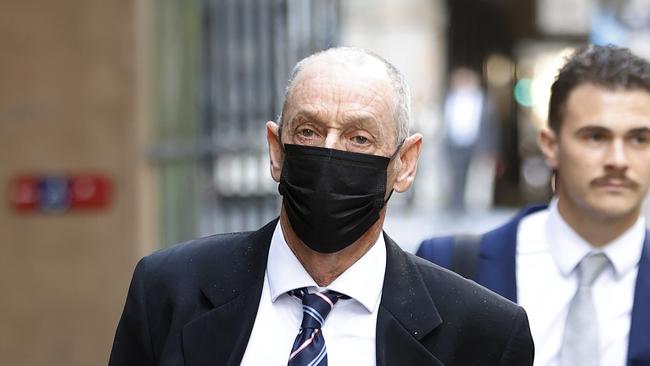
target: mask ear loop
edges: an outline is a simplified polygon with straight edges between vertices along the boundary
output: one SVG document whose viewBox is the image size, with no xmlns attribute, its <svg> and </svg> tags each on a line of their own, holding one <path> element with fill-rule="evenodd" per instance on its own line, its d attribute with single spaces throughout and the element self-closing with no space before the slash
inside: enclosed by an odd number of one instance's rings
<svg viewBox="0 0 650 366">
<path fill-rule="evenodd" d="M 396 151 L 391 155 L 389 159 L 391 161 L 397 156 L 401 149 L 403 145 L 405 140 L 402 140 L 398 145 Z M 383 206 L 385 206 L 388 202 L 392 195 L 394 191 L 395 190 L 391 189 L 388 196 L 385 200 Z"/>
<path fill-rule="evenodd" d="M 390 161 L 392 161 L 397 155 L 400 151 L 403 145 L 405 140 L 402 140 L 398 145 L 394 153 L 389 157 Z"/>
<path fill-rule="evenodd" d="M 280 124 L 278 128 L 278 142 L 281 148 L 282 152 L 286 155 L 286 151 L 285 150 L 284 145 L 281 140 L 282 132 L 282 125 Z"/>
</svg>

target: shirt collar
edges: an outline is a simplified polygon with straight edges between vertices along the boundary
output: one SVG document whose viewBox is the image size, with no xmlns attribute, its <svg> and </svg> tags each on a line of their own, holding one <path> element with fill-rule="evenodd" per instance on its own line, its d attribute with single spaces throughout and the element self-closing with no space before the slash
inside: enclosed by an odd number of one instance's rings
<svg viewBox="0 0 650 366">
<path fill-rule="evenodd" d="M 643 248 L 643 244 L 646 230 L 645 225 L 645 218 L 641 215 L 634 224 L 620 236 L 609 243 L 603 250 L 613 264 L 616 273 L 619 278 L 637 266 L 640 260 Z"/>
<path fill-rule="evenodd" d="M 634 224 L 622 234 L 598 250 L 593 247 L 571 228 L 561 215 L 557 207 L 557 199 L 553 198 L 549 206 L 549 218 L 546 226 L 546 230 L 549 240 L 551 254 L 558 267 L 564 276 L 568 276 L 585 256 L 591 252 L 604 252 L 612 264 L 617 277 L 620 278 L 637 265 L 640 259 L 645 235 L 645 218 L 641 215 Z"/>
<path fill-rule="evenodd" d="M 272 238 L 267 261 L 267 277 L 273 303 L 280 296 L 293 289 L 307 287 L 312 291 L 331 290 L 347 295 L 359 302 L 371 313 L 375 311 L 379 304 L 381 296 L 386 264 L 386 249 L 383 234 L 379 235 L 378 239 L 374 245 L 357 261 L 328 286 L 324 288 L 319 287 L 311 277 L 288 246 L 284 238 L 280 223 L 278 221 Z"/>
</svg>

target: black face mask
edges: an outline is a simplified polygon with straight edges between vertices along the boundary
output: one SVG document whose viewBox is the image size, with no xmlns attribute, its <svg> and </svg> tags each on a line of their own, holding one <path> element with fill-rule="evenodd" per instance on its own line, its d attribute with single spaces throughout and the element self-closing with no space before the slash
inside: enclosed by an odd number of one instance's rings
<svg viewBox="0 0 650 366">
<path fill-rule="evenodd" d="M 280 178 L 279 192 L 283 197 L 283 204 L 292 228 L 301 240 L 313 250 L 322 253 L 331 253 L 339 251 L 349 246 L 365 233 L 379 219 L 379 213 L 389 199 L 384 200 L 386 189 L 387 167 L 399 149 L 391 158 L 318 147 L 284 144 L 285 157 Z"/>
</svg>

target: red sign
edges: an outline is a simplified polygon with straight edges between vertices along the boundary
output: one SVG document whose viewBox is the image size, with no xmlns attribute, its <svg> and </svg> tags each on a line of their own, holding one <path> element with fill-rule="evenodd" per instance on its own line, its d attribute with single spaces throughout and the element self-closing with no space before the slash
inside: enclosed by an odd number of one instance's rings
<svg viewBox="0 0 650 366">
<path fill-rule="evenodd" d="M 32 177 L 26 176 L 18 177 L 12 180 L 9 186 L 8 194 L 10 203 L 16 211 L 33 211 L 37 209 L 40 198 L 38 181 Z"/>
<path fill-rule="evenodd" d="M 111 197 L 111 185 L 108 179 L 104 177 L 95 175 L 76 175 L 69 178 L 70 200 L 70 205 L 72 209 L 93 208 L 102 208 L 108 206 Z"/>
<path fill-rule="evenodd" d="M 112 199 L 112 185 L 110 180 L 102 175 L 88 174 L 76 174 L 74 175 L 21 175 L 11 180 L 8 189 L 8 196 L 11 206 L 18 212 L 58 212 L 102 209 L 108 207 Z"/>
</svg>

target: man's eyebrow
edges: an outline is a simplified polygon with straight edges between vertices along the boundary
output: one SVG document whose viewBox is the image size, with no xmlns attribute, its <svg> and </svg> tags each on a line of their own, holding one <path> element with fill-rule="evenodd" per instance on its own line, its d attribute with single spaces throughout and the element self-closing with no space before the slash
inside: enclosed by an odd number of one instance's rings
<svg viewBox="0 0 650 366">
<path fill-rule="evenodd" d="M 627 132 L 627 134 L 643 134 L 650 133 L 650 127 L 640 127 L 638 128 L 634 128 Z"/>
<path fill-rule="evenodd" d="M 360 129 L 364 129 L 371 133 L 376 134 L 380 134 L 383 129 L 382 121 L 378 120 L 375 116 L 369 113 L 363 113 L 365 112 L 357 113 L 353 113 L 345 114 L 344 118 L 345 122 Z"/>
<path fill-rule="evenodd" d="M 379 122 L 372 114 L 368 113 L 359 113 L 351 112 L 353 113 L 348 113 L 343 117 L 346 122 L 350 122 L 354 123 L 363 124 L 367 122 L 370 122 L 375 125 L 379 124 Z"/>
<path fill-rule="evenodd" d="M 575 131 L 575 134 L 592 133 L 598 132 L 601 133 L 611 133 L 611 130 L 607 128 L 600 126 L 592 125 L 588 125 L 586 126 L 580 127 L 579 129 Z"/>
<path fill-rule="evenodd" d="M 320 113 L 319 112 L 306 109 L 300 109 L 300 110 L 296 112 L 291 121 L 295 121 L 296 119 L 303 118 L 308 120 L 317 121 L 321 121 Z"/>
<path fill-rule="evenodd" d="M 365 113 L 348 113 L 343 118 L 346 122 L 354 125 L 360 128 L 372 128 L 378 130 L 380 129 L 380 122 L 375 119 L 371 114 Z M 294 121 L 297 119 L 305 119 L 316 122 L 325 122 L 322 117 L 322 113 L 318 111 L 314 111 L 307 109 L 298 110 L 290 121 Z"/>
</svg>

